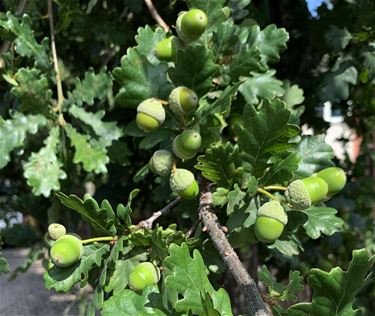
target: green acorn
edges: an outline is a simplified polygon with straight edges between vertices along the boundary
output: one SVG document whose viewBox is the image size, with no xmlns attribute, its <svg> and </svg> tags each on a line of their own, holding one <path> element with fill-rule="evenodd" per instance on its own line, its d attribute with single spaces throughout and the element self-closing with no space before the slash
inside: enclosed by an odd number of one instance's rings
<svg viewBox="0 0 375 316">
<path fill-rule="evenodd" d="M 171 190 L 177 194 L 184 199 L 194 199 L 198 195 L 199 191 L 199 187 L 197 182 L 194 177 L 193 173 L 186 169 L 176 169 L 172 171 L 170 178 L 170 184 Z"/>
<path fill-rule="evenodd" d="M 50 238 L 54 240 L 56 240 L 66 234 L 66 228 L 62 225 L 57 223 L 53 223 L 48 226 L 48 233 Z"/>
<path fill-rule="evenodd" d="M 160 60 L 169 61 L 175 61 L 176 59 L 177 50 L 176 37 L 172 36 L 162 40 L 156 44 L 154 53 L 156 57 Z"/>
<path fill-rule="evenodd" d="M 139 290 L 139 291 L 143 290 L 147 286 L 155 284 L 159 281 L 160 277 L 160 272 L 158 268 L 154 266 L 151 262 L 143 262 L 139 264 L 138 264 L 129 275 L 129 283 L 132 289 Z"/>
<path fill-rule="evenodd" d="M 187 43 L 192 42 L 198 40 L 203 33 L 207 27 L 208 23 L 208 19 L 206 14 L 202 10 L 196 9 L 192 9 L 188 11 L 184 11 L 180 13 L 176 22 L 176 30 L 178 35 L 180 39 Z"/>
<path fill-rule="evenodd" d="M 296 209 L 302 210 L 306 209 L 315 204 L 323 200 L 326 196 L 328 192 L 328 187 L 326 182 L 322 178 L 312 176 L 301 180 L 296 180 L 289 184 L 288 188 L 285 194 L 288 200 L 292 205 Z"/>
<path fill-rule="evenodd" d="M 200 148 L 201 146 L 201 142 L 202 142 L 200 134 L 196 131 L 192 130 L 186 130 L 177 136 L 175 138 L 172 145 L 172 149 L 175 155 L 181 159 L 190 159 L 194 157 Z"/>
<path fill-rule="evenodd" d="M 196 93 L 192 90 L 183 86 L 181 86 L 172 90 L 172 91 L 169 97 L 169 106 L 172 112 L 178 115 L 183 116 L 190 112 L 196 108 L 198 103 L 198 97 Z"/>
<path fill-rule="evenodd" d="M 80 239 L 72 235 L 64 235 L 55 241 L 50 250 L 50 257 L 53 263 L 58 266 L 63 267 L 67 267 L 79 261 L 82 256 L 84 250 L 82 243 Z"/>
<path fill-rule="evenodd" d="M 170 175 L 173 165 L 173 157 L 172 153 L 167 150 L 159 150 L 155 152 L 154 153 L 150 160 L 149 165 L 150 168 L 152 172 L 162 177 L 165 177 Z"/>
<path fill-rule="evenodd" d="M 287 223 L 288 219 L 285 211 L 280 202 L 276 201 L 271 201 L 264 204 L 258 209 L 257 216 L 255 224 L 255 233 L 257 237 L 260 241 L 267 242 L 272 242 L 279 238 L 283 231 L 284 227 Z"/>
<path fill-rule="evenodd" d="M 154 98 L 150 98 L 145 100 L 138 105 L 137 110 L 136 122 L 139 128 L 145 132 L 149 132 L 153 131 L 157 129 L 164 123 L 165 119 L 165 111 L 163 106 L 160 101 Z"/>
<path fill-rule="evenodd" d="M 318 172 L 316 175 L 317 176 L 322 179 L 327 183 L 328 187 L 328 192 L 327 196 L 331 197 L 332 196 L 337 193 L 343 189 L 345 185 L 347 180 L 345 172 L 341 168 L 335 167 L 329 167 Z"/>
</svg>

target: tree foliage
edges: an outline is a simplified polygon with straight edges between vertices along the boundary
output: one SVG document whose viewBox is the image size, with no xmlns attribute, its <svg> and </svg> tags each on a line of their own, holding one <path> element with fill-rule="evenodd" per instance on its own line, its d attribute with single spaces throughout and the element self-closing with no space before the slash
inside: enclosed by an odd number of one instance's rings
<svg viewBox="0 0 375 316">
<path fill-rule="evenodd" d="M 374 64 L 374 6 L 371 1 L 332 1 L 332 9 L 322 4 L 315 19 L 308 15 L 304 1 L 274 3 L 270 1 L 212 1 L 190 0 L 183 3 L 165 0 L 154 4 L 168 25 L 175 25 L 179 10 L 202 9 L 208 17 L 207 27 L 198 40 L 187 43 L 178 38 L 173 27 L 167 31 L 158 26 L 141 1 L 93 1 L 83 4 L 70 1 L 54 2 L 50 13 L 46 1 L 29 2 L 21 9 L 11 0 L 0 5 L 0 36 L 4 41 L 0 61 L 2 106 L 0 110 L 0 189 L 6 193 L 2 199 L 7 209 L 16 209 L 37 219 L 44 233 L 49 223 L 62 221 L 69 231 L 82 234 L 83 251 L 78 261 L 67 268 L 51 261 L 47 253 L 54 243 L 47 236 L 33 247 L 25 263 L 13 275 L 28 268 L 34 260 L 45 258 L 45 288 L 68 293 L 75 285 L 92 286 L 93 294 L 86 312 L 89 316 L 99 311 L 104 315 L 234 315 L 248 312 L 236 290 L 245 286 L 230 284 L 234 268 L 223 265 L 228 254 L 216 251 L 218 241 L 202 222 L 202 208 L 209 206 L 231 246 L 248 265 L 252 279 L 258 277 L 268 291 L 263 295 L 276 315 L 357 315 L 361 309 L 370 311 L 373 303 L 360 291 L 368 289 L 374 293 L 373 271 L 375 259 L 371 242 L 375 235 L 369 204 L 374 182 L 368 175 L 368 145 L 372 140 L 375 71 Z M 307 209 L 293 208 L 287 192 L 288 185 L 294 181 L 316 176 L 316 172 L 340 163 L 345 169 L 350 181 L 341 194 L 320 201 Z M 200 195 L 185 200 L 183 195 L 194 183 L 188 183 L 181 192 L 170 184 L 170 178 L 155 175 L 149 161 L 155 151 L 161 149 L 176 153 L 175 139 L 185 130 L 197 131 L 203 140 L 191 159 L 172 158 L 171 177 L 175 176 L 176 168 L 189 170 L 199 187 Z M 343 114 L 345 122 L 362 137 L 362 151 L 356 164 L 349 159 L 339 163 L 324 136 L 326 126 L 316 116 L 316 108 L 328 101 Z M 271 200 L 279 200 L 287 218 L 277 239 L 261 243 L 258 227 L 259 218 L 275 219 L 276 214 L 261 214 L 259 208 Z M 152 133 L 139 128 L 137 105 L 150 97 L 162 103 L 166 119 Z M 199 99 L 196 108 L 185 115 L 178 115 L 168 104 L 171 91 L 181 85 L 193 90 Z M 132 287 L 129 276 L 141 262 L 151 262 L 160 272 L 160 281 L 141 290 Z M 153 51 L 159 42 L 173 34 L 176 47 L 176 60 L 160 61 Z M 315 135 L 303 135 L 301 128 L 305 122 L 314 127 Z M 297 301 L 304 287 L 312 289 L 312 297 Z M 0 252 L 0 274 L 10 269 Z M 295 14 L 301 8 L 302 14 L 291 21 L 286 13 Z M 286 14 L 277 19 L 272 15 L 279 10 Z M 212 194 L 212 200 L 206 203 L 204 194 Z"/>
</svg>

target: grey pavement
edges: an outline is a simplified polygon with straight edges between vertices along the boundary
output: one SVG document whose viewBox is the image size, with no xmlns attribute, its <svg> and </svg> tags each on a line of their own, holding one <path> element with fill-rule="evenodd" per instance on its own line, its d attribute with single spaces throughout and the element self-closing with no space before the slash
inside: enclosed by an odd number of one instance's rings
<svg viewBox="0 0 375 316">
<path fill-rule="evenodd" d="M 40 261 L 36 261 L 26 273 L 19 273 L 17 278 L 14 281 L 8 282 L 9 275 L 0 275 L 0 316 L 75 316 L 77 312 L 75 301 L 76 297 L 74 294 L 63 294 L 50 290 L 44 289 L 43 279 L 42 275 L 44 271 Z M 8 260 L 11 271 L 21 264 L 28 252 L 27 249 L 6 249 L 2 252 Z"/>
</svg>

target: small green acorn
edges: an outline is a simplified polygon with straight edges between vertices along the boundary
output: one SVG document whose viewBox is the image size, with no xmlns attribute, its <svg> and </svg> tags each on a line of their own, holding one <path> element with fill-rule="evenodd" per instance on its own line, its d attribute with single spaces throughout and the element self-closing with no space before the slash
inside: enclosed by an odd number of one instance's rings
<svg viewBox="0 0 375 316">
<path fill-rule="evenodd" d="M 194 177 L 193 173 L 186 169 L 180 169 L 176 168 L 178 169 L 173 170 L 170 177 L 170 184 L 171 190 L 177 194 L 184 199 L 195 199 L 199 192 L 199 187 L 197 182 Z"/>
<path fill-rule="evenodd" d="M 154 53 L 156 57 L 160 60 L 167 61 L 175 61 L 176 59 L 177 51 L 177 47 L 176 38 L 173 36 L 164 39 L 157 43 L 155 47 Z"/>
<path fill-rule="evenodd" d="M 198 151 L 200 149 L 202 140 L 200 135 L 199 132 L 192 130 L 186 130 L 177 136 L 175 138 L 172 145 L 172 149 L 175 155 L 181 159 L 190 159 L 194 157 Z"/>
<path fill-rule="evenodd" d="M 50 257 L 53 263 L 58 266 L 63 267 L 67 267 L 79 261 L 82 256 L 84 249 L 81 240 L 75 236 L 67 234 L 61 237 L 55 241 L 50 250 Z"/>
<path fill-rule="evenodd" d="M 143 262 L 139 264 L 138 264 L 129 275 L 129 283 L 132 289 L 139 290 L 139 291 L 143 290 L 147 286 L 155 284 L 159 281 L 160 277 L 160 272 L 158 268 L 154 266 L 151 262 Z"/>
<path fill-rule="evenodd" d="M 167 150 L 157 150 L 150 159 L 149 166 L 152 172 L 162 177 L 165 177 L 170 175 L 173 165 L 173 157 L 172 153 Z"/>
<path fill-rule="evenodd" d="M 60 238 L 61 237 L 66 234 L 66 228 L 62 225 L 57 223 L 53 223 L 48 226 L 48 233 L 50 238 L 54 240 L 56 240 Z"/>
<path fill-rule="evenodd" d="M 255 234 L 259 240 L 267 243 L 275 241 L 276 239 L 280 237 L 288 220 L 287 215 L 285 211 L 280 202 L 276 201 L 271 201 L 264 204 L 258 209 L 257 216 L 255 224 Z"/>
<path fill-rule="evenodd" d="M 164 123 L 165 119 L 165 111 L 163 106 L 161 102 L 154 98 L 150 98 L 145 100 L 138 105 L 137 110 L 136 123 L 140 129 L 146 132 L 151 132 L 157 129 Z"/>
<path fill-rule="evenodd" d="M 344 170 L 338 167 L 330 167 L 319 171 L 316 175 L 316 176 L 322 179 L 327 183 L 328 187 L 328 192 L 327 196 L 331 197 L 343 189 L 346 183 L 347 179 Z"/>
<path fill-rule="evenodd" d="M 174 114 L 178 115 L 183 116 L 187 114 L 196 108 L 198 103 L 198 97 L 196 93 L 192 90 L 184 86 L 180 86 L 172 90 L 172 91 L 169 97 L 169 107 Z"/>
<path fill-rule="evenodd" d="M 192 9 L 188 11 L 184 11 L 180 13 L 176 22 L 176 30 L 178 35 L 181 40 L 187 43 L 192 42 L 198 40 L 203 33 L 206 29 L 208 24 L 208 19 L 206 13 L 199 9 Z"/>
<path fill-rule="evenodd" d="M 326 182 L 322 179 L 318 177 L 311 176 L 300 180 L 296 180 L 289 184 L 288 188 L 285 194 L 288 200 L 291 204 L 293 208 L 297 209 L 302 210 L 309 208 L 310 206 L 322 201 L 326 196 L 328 192 L 328 187 Z"/>
</svg>

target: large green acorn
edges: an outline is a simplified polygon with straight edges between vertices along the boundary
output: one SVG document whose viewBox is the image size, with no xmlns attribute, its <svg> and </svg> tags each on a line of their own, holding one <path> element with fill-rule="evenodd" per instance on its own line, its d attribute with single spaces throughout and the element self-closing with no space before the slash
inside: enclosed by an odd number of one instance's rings
<svg viewBox="0 0 375 316">
<path fill-rule="evenodd" d="M 169 61 L 175 61 L 176 59 L 177 49 L 176 38 L 173 36 L 165 38 L 156 44 L 154 53 L 156 57 L 160 60 Z"/>
<path fill-rule="evenodd" d="M 284 227 L 287 223 L 288 219 L 285 211 L 280 202 L 276 201 L 271 201 L 264 204 L 258 209 L 257 216 L 255 224 L 255 233 L 257 237 L 260 241 L 267 242 L 272 242 L 279 238 L 283 231 Z"/>
<path fill-rule="evenodd" d="M 173 170 L 170 177 L 170 184 L 171 190 L 177 194 L 184 199 L 194 199 L 198 195 L 199 191 L 199 187 L 197 182 L 194 177 L 193 173 L 186 169 L 180 169 L 176 168 L 178 169 Z"/>
<path fill-rule="evenodd" d="M 152 172 L 160 176 L 165 177 L 170 175 L 173 165 L 173 157 L 172 153 L 167 150 L 157 150 L 150 159 L 149 166 Z"/>
<path fill-rule="evenodd" d="M 66 234 L 66 228 L 62 225 L 57 223 L 53 223 L 48 226 L 48 233 L 50 238 L 54 240 L 56 240 L 60 238 L 61 237 Z"/>
<path fill-rule="evenodd" d="M 137 110 L 136 123 L 140 129 L 146 132 L 151 132 L 157 129 L 164 123 L 165 119 L 165 111 L 163 106 L 160 101 L 154 98 L 150 98 L 145 100 L 138 105 Z"/>
<path fill-rule="evenodd" d="M 159 280 L 160 278 L 160 273 L 158 268 L 154 266 L 151 262 L 143 262 L 139 264 L 138 264 L 129 275 L 129 283 L 131 287 L 132 288 L 136 290 L 142 290 L 146 287 L 150 285 L 156 284 Z"/>
<path fill-rule="evenodd" d="M 192 130 L 186 130 L 177 136 L 175 138 L 172 145 L 172 149 L 175 155 L 181 159 L 190 159 L 194 157 L 198 151 L 200 149 L 202 140 L 200 135 L 199 132 Z"/>
<path fill-rule="evenodd" d="M 198 97 L 196 93 L 192 90 L 186 87 L 182 86 L 181 86 L 172 90 L 172 91 L 169 97 L 169 106 L 172 112 L 178 115 L 183 116 L 190 112 L 196 108 L 198 103 Z"/>
<path fill-rule="evenodd" d="M 288 200 L 291 204 L 293 208 L 297 209 L 302 210 L 306 209 L 315 204 L 323 200 L 326 196 L 328 192 L 328 187 L 326 182 L 322 178 L 312 176 L 301 180 L 296 180 L 289 184 L 288 188 L 285 194 Z"/>
<path fill-rule="evenodd" d="M 176 30 L 178 35 L 180 39 L 187 43 L 192 42 L 198 40 L 203 33 L 207 27 L 208 23 L 208 19 L 206 14 L 202 10 L 196 9 L 192 9 L 190 10 L 181 12 L 178 17 L 176 24 Z"/>
<path fill-rule="evenodd" d="M 317 176 L 322 179 L 327 183 L 328 187 L 328 192 L 327 196 L 331 197 L 332 196 L 337 193 L 343 189 L 345 185 L 347 180 L 345 172 L 340 168 L 336 167 L 329 167 L 318 172 L 316 175 Z"/>
<path fill-rule="evenodd" d="M 55 241 L 50 250 L 50 257 L 53 263 L 58 266 L 63 267 L 67 267 L 79 261 L 83 253 L 83 247 L 82 243 L 80 239 L 72 235 L 64 235 Z"/>
</svg>

